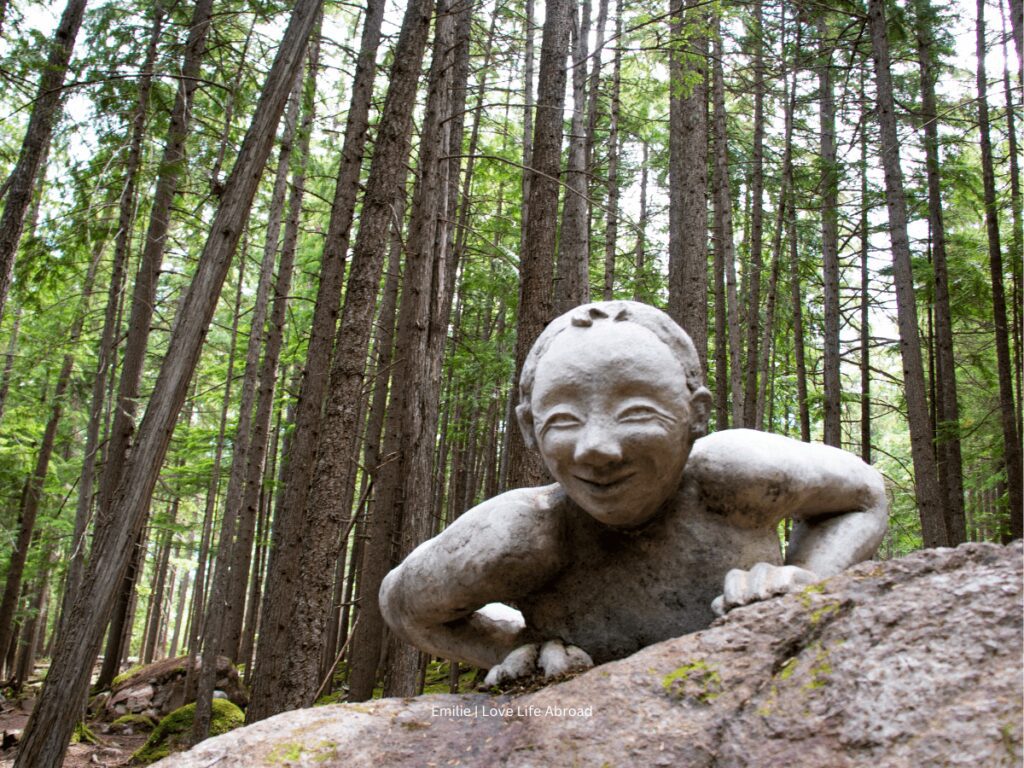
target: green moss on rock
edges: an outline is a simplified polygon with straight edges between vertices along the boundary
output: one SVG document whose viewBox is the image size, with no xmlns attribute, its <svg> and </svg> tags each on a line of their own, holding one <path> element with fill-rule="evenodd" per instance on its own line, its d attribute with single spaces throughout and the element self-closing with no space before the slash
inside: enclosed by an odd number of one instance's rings
<svg viewBox="0 0 1024 768">
<path fill-rule="evenodd" d="M 135 665 L 114 677 L 111 683 L 110 688 L 112 691 L 144 669 L 144 665 Z"/>
<path fill-rule="evenodd" d="M 127 714 L 118 718 L 111 723 L 111 730 L 119 729 L 124 730 L 128 729 L 149 731 L 156 727 L 157 723 L 155 719 L 149 716 L 142 714 Z"/>
<path fill-rule="evenodd" d="M 190 703 L 172 712 L 161 720 L 145 744 L 133 756 L 133 763 L 146 765 L 187 747 L 196 707 L 195 703 Z M 210 736 L 220 735 L 244 724 L 244 714 L 238 706 L 225 699 L 213 699 L 210 729 Z"/>
<path fill-rule="evenodd" d="M 692 698 L 704 704 L 711 703 L 722 691 L 722 685 L 720 673 L 714 666 L 708 664 L 706 660 L 701 659 L 691 664 L 681 666 L 663 677 L 661 683 L 665 692 L 676 698 Z"/>
</svg>

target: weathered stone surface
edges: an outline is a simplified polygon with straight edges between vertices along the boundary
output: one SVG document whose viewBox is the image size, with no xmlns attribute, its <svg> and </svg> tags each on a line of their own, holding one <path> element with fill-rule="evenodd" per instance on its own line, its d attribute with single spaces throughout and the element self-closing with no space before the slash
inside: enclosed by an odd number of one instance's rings
<svg viewBox="0 0 1024 768">
<path fill-rule="evenodd" d="M 286 713 L 215 739 L 158 764 L 164 768 L 287 766 L 598 766 L 767 766 L 843 768 L 849 766 L 1020 766 L 1022 751 L 1022 549 L 1019 543 L 1008 547 L 980 544 L 920 552 L 888 563 L 866 562 L 807 590 L 735 610 L 704 631 L 663 642 L 559 684 L 520 696 L 462 695 L 380 700 L 364 705 L 335 705 Z"/>
<path fill-rule="evenodd" d="M 186 672 L 187 656 L 162 660 L 141 668 L 124 679 L 118 681 L 104 700 L 99 711 L 102 718 L 111 721 L 126 715 L 143 715 L 157 720 L 195 699 L 194 682 L 192 692 L 186 690 Z M 248 702 L 248 697 L 237 671 L 226 657 L 218 657 L 216 685 L 217 690 L 239 707 L 245 707 Z"/>
</svg>

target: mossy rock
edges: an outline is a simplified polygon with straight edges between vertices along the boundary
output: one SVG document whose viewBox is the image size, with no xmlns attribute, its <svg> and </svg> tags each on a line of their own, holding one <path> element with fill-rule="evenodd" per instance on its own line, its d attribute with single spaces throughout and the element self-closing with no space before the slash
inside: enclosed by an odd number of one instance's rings
<svg viewBox="0 0 1024 768">
<path fill-rule="evenodd" d="M 143 714 L 126 714 L 116 719 L 109 727 L 109 732 L 122 733 L 138 733 L 151 731 L 156 727 L 157 723 L 155 719 Z"/>
<path fill-rule="evenodd" d="M 162 719 L 145 744 L 132 756 L 133 763 L 139 765 L 147 765 L 165 757 L 174 752 L 188 748 L 195 711 L 196 703 L 190 703 L 174 711 Z M 210 736 L 220 735 L 244 724 L 244 714 L 238 706 L 225 699 L 213 699 L 212 706 Z"/>
<path fill-rule="evenodd" d="M 111 690 L 116 689 L 145 669 L 147 666 L 141 664 L 137 664 L 130 667 L 123 672 L 115 676 L 111 682 L 110 687 Z"/>
</svg>

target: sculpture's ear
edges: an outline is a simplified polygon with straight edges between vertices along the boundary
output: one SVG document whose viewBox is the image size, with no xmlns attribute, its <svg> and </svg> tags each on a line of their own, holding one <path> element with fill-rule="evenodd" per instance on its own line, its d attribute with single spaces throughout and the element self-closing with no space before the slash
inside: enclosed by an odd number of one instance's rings
<svg viewBox="0 0 1024 768">
<path fill-rule="evenodd" d="M 516 415 L 526 447 L 530 450 L 536 450 L 537 446 L 535 437 L 533 416 L 532 411 L 528 403 L 520 403 L 516 408 Z"/>
<path fill-rule="evenodd" d="M 707 434 L 712 404 L 712 396 L 707 388 L 703 386 L 691 394 L 690 403 L 691 418 L 690 429 L 691 441 Z"/>
</svg>

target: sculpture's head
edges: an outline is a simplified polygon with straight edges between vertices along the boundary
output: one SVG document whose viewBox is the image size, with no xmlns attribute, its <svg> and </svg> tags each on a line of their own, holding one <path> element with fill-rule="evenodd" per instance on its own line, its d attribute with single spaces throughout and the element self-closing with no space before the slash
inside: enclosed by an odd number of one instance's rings
<svg viewBox="0 0 1024 768">
<path fill-rule="evenodd" d="M 631 527 L 646 523 L 678 488 L 693 441 L 706 433 L 712 397 L 703 384 L 698 355 L 688 335 L 663 311 L 633 301 L 612 301 L 583 305 L 553 320 L 534 343 L 522 370 L 517 417 L 527 445 L 538 448 L 548 469 L 572 499 L 597 520 L 612 526 Z"/>
</svg>

